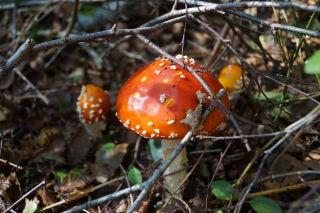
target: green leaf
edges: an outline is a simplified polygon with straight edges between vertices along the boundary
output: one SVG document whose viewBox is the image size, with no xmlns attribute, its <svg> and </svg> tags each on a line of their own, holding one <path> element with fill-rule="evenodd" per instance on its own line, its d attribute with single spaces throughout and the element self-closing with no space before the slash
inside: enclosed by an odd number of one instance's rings
<svg viewBox="0 0 320 213">
<path fill-rule="evenodd" d="M 137 168 L 133 167 L 129 170 L 128 174 L 128 178 L 131 183 L 132 185 L 133 183 L 133 185 L 142 183 L 142 177 L 141 173 Z"/>
<path fill-rule="evenodd" d="M 113 152 L 115 145 L 114 143 L 110 142 L 108 143 L 107 143 L 100 148 L 101 151 Z"/>
<path fill-rule="evenodd" d="M 60 170 L 56 170 L 52 172 L 56 177 L 60 178 L 60 182 L 62 183 L 64 178 L 68 176 L 68 171 L 65 169 L 58 169 Z"/>
<path fill-rule="evenodd" d="M 214 181 L 211 185 L 212 193 L 218 198 L 222 200 L 230 200 L 234 191 L 234 189 L 231 184 L 225 181 Z"/>
<path fill-rule="evenodd" d="M 263 91 L 264 94 L 270 99 L 276 101 L 280 101 L 282 96 L 282 93 L 271 91 Z M 265 97 L 262 93 L 256 93 L 254 96 L 255 99 L 261 102 L 263 102 L 267 101 Z M 294 96 L 290 93 L 287 94 L 287 99 L 294 99 Z"/>
<path fill-rule="evenodd" d="M 150 139 L 149 141 L 148 139 L 147 149 L 150 155 L 154 161 L 158 161 L 162 159 L 163 159 L 162 149 L 161 144 L 161 140 L 154 139 Z"/>
<path fill-rule="evenodd" d="M 216 210 L 212 213 L 222 213 L 224 212 L 220 210 Z"/>
<path fill-rule="evenodd" d="M 317 51 L 313 54 L 313 55 L 309 57 L 304 66 L 305 70 L 306 73 L 309 74 L 315 74 L 320 73 L 320 50 L 319 50 Z"/>
<path fill-rule="evenodd" d="M 256 212 L 261 213 L 281 213 L 282 211 L 280 207 L 278 206 L 276 202 L 271 199 L 264 197 L 257 197 L 248 202 L 252 205 L 251 206 Z"/>
</svg>

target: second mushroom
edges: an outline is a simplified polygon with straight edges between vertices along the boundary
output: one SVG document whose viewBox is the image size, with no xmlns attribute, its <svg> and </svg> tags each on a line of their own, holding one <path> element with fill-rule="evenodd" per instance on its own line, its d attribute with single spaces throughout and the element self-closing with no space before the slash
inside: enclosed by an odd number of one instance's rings
<svg viewBox="0 0 320 213">
<path fill-rule="evenodd" d="M 171 153 L 190 129 L 196 130 L 193 134 L 207 135 L 216 129 L 226 118 L 215 108 L 203 124 L 199 123 L 203 111 L 210 103 L 212 99 L 199 82 L 189 71 L 182 67 L 165 58 L 160 58 L 142 68 L 132 75 L 130 79 L 123 85 L 119 92 L 116 104 L 117 114 L 118 117 L 125 127 L 137 133 L 143 137 L 161 139 L 162 142 L 163 157 L 165 161 Z M 177 188 L 186 176 L 186 171 L 182 169 L 187 166 L 187 156 L 185 147 L 166 170 L 164 174 L 172 174 L 165 177 L 164 185 L 171 193 Z M 194 59 L 177 54 L 176 58 L 197 71 L 216 95 L 223 87 L 217 79 L 207 70 L 195 63 Z M 229 103 L 227 93 L 220 99 L 228 109 Z"/>
</svg>

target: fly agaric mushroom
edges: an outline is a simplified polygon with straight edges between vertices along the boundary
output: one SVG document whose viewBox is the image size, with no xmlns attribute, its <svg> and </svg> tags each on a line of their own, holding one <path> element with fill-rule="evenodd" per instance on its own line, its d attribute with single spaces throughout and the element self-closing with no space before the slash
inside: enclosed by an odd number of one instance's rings
<svg viewBox="0 0 320 213">
<path fill-rule="evenodd" d="M 220 72 L 218 79 L 220 82 L 226 89 L 231 100 L 235 98 L 239 95 L 243 88 L 243 83 L 247 86 L 249 85 L 250 81 L 249 79 L 246 71 L 242 72 L 242 67 L 236 64 L 232 64 L 225 66 Z"/>
<path fill-rule="evenodd" d="M 101 131 L 105 130 L 106 126 L 105 119 L 106 121 L 106 115 L 109 109 L 109 98 L 106 92 L 101 88 L 95 85 L 90 84 L 86 85 L 83 85 L 80 95 L 78 98 L 77 107 L 77 111 L 79 114 L 79 119 L 84 125 L 87 131 L 90 135 L 98 137 L 102 137 Z"/>
<path fill-rule="evenodd" d="M 199 124 L 202 112 L 210 103 L 212 99 L 194 76 L 186 69 L 166 59 L 158 59 L 142 68 L 132 75 L 119 91 L 116 106 L 118 118 L 126 128 L 133 131 L 146 138 L 153 138 L 162 140 L 163 157 L 165 161 L 171 153 L 190 129 L 191 126 L 195 134 L 208 134 L 215 130 L 226 118 L 215 108 L 203 124 Z M 186 56 L 179 55 L 175 56 L 185 64 L 198 71 L 198 73 L 216 95 L 223 87 L 217 79 L 207 70 L 195 63 L 195 60 Z M 165 177 L 165 185 L 171 193 L 173 192 L 186 176 L 186 171 L 182 171 Z M 165 174 L 172 173 L 183 168 L 187 165 L 187 158 L 185 147 L 166 170 Z M 226 93 L 220 101 L 229 109 L 229 101 Z"/>
</svg>

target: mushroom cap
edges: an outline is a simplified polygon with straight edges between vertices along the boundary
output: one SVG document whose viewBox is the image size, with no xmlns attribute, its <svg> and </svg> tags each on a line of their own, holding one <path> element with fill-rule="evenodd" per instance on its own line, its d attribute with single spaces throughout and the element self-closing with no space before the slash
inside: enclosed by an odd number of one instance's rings
<svg viewBox="0 0 320 213">
<path fill-rule="evenodd" d="M 103 121 L 104 122 L 106 118 L 107 117 L 105 117 L 109 109 L 109 98 L 106 92 L 100 87 L 95 85 L 89 84 L 87 85 L 83 85 L 82 88 L 80 95 L 78 98 L 77 107 L 77 111 L 79 114 L 79 118 L 82 123 L 86 125 L 92 125 L 99 122 Z"/>
<path fill-rule="evenodd" d="M 238 94 L 242 91 L 243 87 L 243 81 L 247 87 L 250 82 L 246 71 L 243 72 L 243 76 L 242 73 L 242 67 L 239 65 L 235 64 L 231 64 L 222 68 L 218 77 L 218 79 L 221 83 L 226 89 L 226 90 L 229 94 Z M 242 79 L 244 76 L 244 82 Z"/>
<path fill-rule="evenodd" d="M 177 64 L 172 63 L 169 59 L 158 59 L 142 68 L 132 75 L 119 91 L 116 104 L 117 116 L 124 126 L 146 138 L 173 139 L 182 139 L 190 129 L 190 126 L 179 122 L 186 118 L 188 110 L 195 110 L 199 104 L 199 100 L 196 94 L 198 90 L 206 95 L 204 100 L 205 106 L 203 109 L 210 104 L 211 100 L 208 94 L 195 77 L 187 70 Z M 223 87 L 219 81 L 207 70 L 195 63 L 194 59 L 187 58 L 186 56 L 177 55 L 176 58 L 180 60 L 198 72 L 198 73 L 216 95 Z M 200 130 L 200 134 L 208 134 L 215 130 L 226 118 L 215 108 L 205 122 Z M 226 93 L 221 100 L 229 109 L 229 101 Z M 201 119 L 201 112 L 198 118 L 196 119 Z"/>
</svg>

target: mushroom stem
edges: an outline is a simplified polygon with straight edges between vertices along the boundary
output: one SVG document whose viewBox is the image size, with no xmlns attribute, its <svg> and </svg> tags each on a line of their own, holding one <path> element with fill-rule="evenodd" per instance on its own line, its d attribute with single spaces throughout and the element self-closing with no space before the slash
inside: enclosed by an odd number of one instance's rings
<svg viewBox="0 0 320 213">
<path fill-rule="evenodd" d="M 185 146 L 179 154 L 169 166 L 165 171 L 164 174 L 171 174 L 167 176 L 166 176 L 164 180 L 164 185 L 172 194 L 181 183 L 187 175 L 186 169 L 179 172 L 172 174 L 170 173 L 172 173 L 179 170 L 183 168 L 187 165 L 187 158 L 186 149 Z M 166 160 L 173 151 L 179 144 L 181 140 L 166 140 L 162 139 L 162 145 L 163 159 Z M 180 189 L 177 193 L 179 196 L 181 193 Z"/>
</svg>

